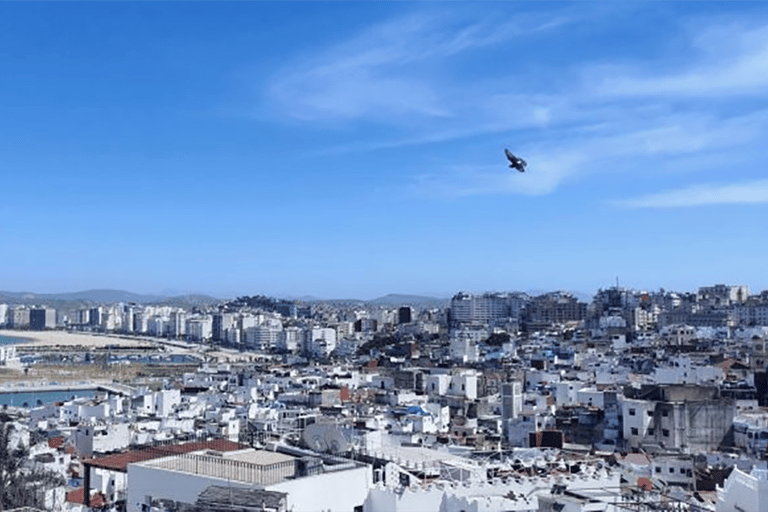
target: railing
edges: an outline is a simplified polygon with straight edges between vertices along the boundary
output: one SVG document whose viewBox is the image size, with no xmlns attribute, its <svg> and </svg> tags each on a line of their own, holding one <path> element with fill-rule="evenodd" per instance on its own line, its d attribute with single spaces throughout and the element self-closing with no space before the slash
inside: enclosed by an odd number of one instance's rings
<svg viewBox="0 0 768 512">
<path fill-rule="evenodd" d="M 296 476 L 298 467 L 297 460 L 293 460 L 261 465 L 250 462 L 228 459 L 213 455 L 191 454 L 183 454 L 175 456 L 160 458 L 147 463 L 148 465 L 165 469 L 198 475 L 203 475 L 233 481 L 263 485 L 271 485 Z"/>
</svg>

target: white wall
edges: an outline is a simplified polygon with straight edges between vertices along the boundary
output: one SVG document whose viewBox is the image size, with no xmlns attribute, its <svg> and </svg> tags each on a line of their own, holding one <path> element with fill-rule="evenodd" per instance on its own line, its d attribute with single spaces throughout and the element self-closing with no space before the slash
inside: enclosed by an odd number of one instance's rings
<svg viewBox="0 0 768 512">
<path fill-rule="evenodd" d="M 372 488 L 364 506 L 364 512 L 422 512 L 426 511 L 443 512 L 477 511 L 496 512 L 500 510 L 526 512 L 538 510 L 538 493 L 549 493 L 554 483 L 564 483 L 570 490 L 604 488 L 613 489 L 619 486 L 619 471 L 614 471 L 611 476 L 601 473 L 591 476 L 544 477 L 495 479 L 494 481 L 470 484 L 454 485 L 447 482 L 438 482 L 403 490 L 397 489 L 388 489 L 379 484 Z M 509 492 L 514 492 L 518 499 L 514 500 L 504 498 Z"/>
<path fill-rule="evenodd" d="M 288 493 L 287 502 L 287 508 L 293 512 L 317 512 L 321 511 L 336 512 L 351 512 L 356 507 L 364 504 L 373 480 L 371 466 L 365 466 L 358 468 L 345 470 L 291 480 L 267 487 L 266 490 Z"/>
<path fill-rule="evenodd" d="M 171 390 L 162 390 L 154 393 L 155 411 L 158 416 L 165 417 L 169 416 L 174 409 L 174 407 L 179 405 L 181 402 L 180 390 L 176 389 Z"/>
<path fill-rule="evenodd" d="M 198 495 L 211 485 L 219 485 L 241 487 L 245 485 L 223 479 L 177 472 L 134 464 L 128 464 L 128 487 L 126 507 L 127 512 L 140 512 L 147 496 L 157 499 L 163 498 L 186 503 L 194 503 Z"/>
<path fill-rule="evenodd" d="M 264 488 L 268 490 L 288 493 L 287 502 L 288 509 L 294 512 L 317 512 L 321 511 L 340 512 L 351 512 L 355 506 L 363 505 L 372 481 L 372 474 L 369 466 L 290 480 Z M 138 464 L 129 464 L 128 469 L 128 490 L 126 506 L 127 512 L 140 512 L 147 495 L 157 499 L 163 498 L 186 503 L 194 503 L 198 495 L 211 485 L 230 485 L 236 487 L 248 487 L 248 484 L 210 477 L 160 469 Z"/>
<path fill-rule="evenodd" d="M 751 512 L 763 512 L 768 509 L 768 471 L 754 469 L 750 475 L 735 467 L 731 474 L 725 482 L 722 489 L 717 489 L 718 496 L 716 507 L 716 512 L 732 512 L 736 511 Z"/>
<path fill-rule="evenodd" d="M 577 391 L 577 402 L 583 405 L 589 405 L 601 408 L 604 408 L 604 395 L 602 391 L 598 391 L 594 388 L 582 388 Z"/>
</svg>

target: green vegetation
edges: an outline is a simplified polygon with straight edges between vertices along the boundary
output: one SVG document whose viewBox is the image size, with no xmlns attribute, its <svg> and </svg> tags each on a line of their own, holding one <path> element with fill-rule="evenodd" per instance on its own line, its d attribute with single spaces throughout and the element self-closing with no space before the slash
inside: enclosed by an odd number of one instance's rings
<svg viewBox="0 0 768 512">
<path fill-rule="evenodd" d="M 38 503 L 39 491 L 43 491 L 64 485 L 64 479 L 59 474 L 41 470 L 29 470 L 23 467 L 29 456 L 29 447 L 20 443 L 15 446 L 13 442 L 15 427 L 11 417 L 0 411 L 0 510 L 5 510 L 27 506 L 33 506 L 39 509 L 42 504 Z"/>
<path fill-rule="evenodd" d="M 377 350 L 381 351 L 386 348 L 396 345 L 398 341 L 394 336 L 386 335 L 378 335 L 366 342 L 359 347 L 357 351 L 357 355 L 367 355 L 372 350 Z"/>
<path fill-rule="evenodd" d="M 505 343 L 509 342 L 511 338 L 509 334 L 505 333 L 494 333 L 485 341 L 486 345 L 500 347 Z"/>
</svg>

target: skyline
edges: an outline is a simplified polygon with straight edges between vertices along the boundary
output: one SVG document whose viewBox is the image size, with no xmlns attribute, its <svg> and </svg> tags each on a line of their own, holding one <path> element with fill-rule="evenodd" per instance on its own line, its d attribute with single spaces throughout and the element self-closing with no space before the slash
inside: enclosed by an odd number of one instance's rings
<svg viewBox="0 0 768 512">
<path fill-rule="evenodd" d="M 565 289 L 586 293 L 613 286 L 617 275 L 626 288 L 688 290 L 717 283 L 746 284 L 753 292 L 768 289 L 763 263 L 768 244 L 760 234 L 760 219 L 767 219 L 768 182 L 763 171 L 768 121 L 768 6 L 757 3 L 437 3 L 3 3 L 0 11 L 0 153 L 4 190 L 0 289 L 49 293 L 106 288 L 153 294 L 170 288 L 224 296 L 251 295 L 372 298 L 392 293 L 441 296 L 459 291 Z M 525 174 L 507 168 L 505 147 L 529 162 Z"/>
</svg>

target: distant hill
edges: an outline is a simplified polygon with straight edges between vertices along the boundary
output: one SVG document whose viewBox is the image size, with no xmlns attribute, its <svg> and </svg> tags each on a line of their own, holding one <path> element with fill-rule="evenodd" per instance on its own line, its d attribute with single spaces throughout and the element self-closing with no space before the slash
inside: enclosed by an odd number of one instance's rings
<svg viewBox="0 0 768 512">
<path fill-rule="evenodd" d="M 191 306 L 203 306 L 216 304 L 224 302 L 224 300 L 203 294 L 159 295 L 149 295 L 139 294 L 122 290 L 104 289 L 93 289 L 84 291 L 64 293 L 42 294 L 30 292 L 16 292 L 0 291 L 0 303 L 9 303 L 43 305 L 51 305 L 58 308 L 64 305 L 105 304 L 119 303 L 156 304 L 169 305 L 182 307 Z M 407 294 L 390 294 L 371 300 L 347 299 L 321 299 L 310 296 L 297 297 L 289 300 L 296 300 L 309 303 L 325 303 L 339 305 L 367 304 L 382 307 L 395 307 L 403 305 L 437 308 L 450 306 L 451 299 Z M 571 292 L 581 301 L 589 302 L 593 299 L 591 295 L 578 292 Z M 547 292 L 540 290 L 530 290 L 526 292 L 531 296 L 540 295 Z"/>
<path fill-rule="evenodd" d="M 28 304 L 39 304 L 69 302 L 106 304 L 118 302 L 148 304 L 191 304 L 195 305 L 214 304 L 222 300 L 206 295 L 185 295 L 170 297 L 155 295 L 143 295 L 121 290 L 103 289 L 95 289 L 77 292 L 41 294 L 29 292 L 12 292 L 0 291 L 0 302 L 8 302 Z"/>
</svg>

